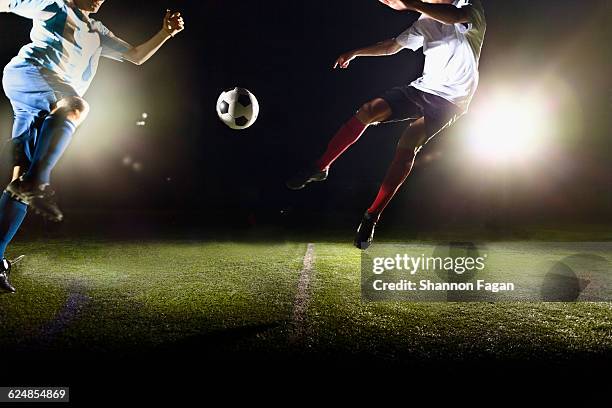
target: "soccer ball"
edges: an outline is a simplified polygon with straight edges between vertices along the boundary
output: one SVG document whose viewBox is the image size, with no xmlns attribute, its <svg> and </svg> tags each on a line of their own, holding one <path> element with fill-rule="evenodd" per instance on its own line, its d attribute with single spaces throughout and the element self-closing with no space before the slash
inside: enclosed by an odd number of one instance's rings
<svg viewBox="0 0 612 408">
<path fill-rule="evenodd" d="M 246 89 L 237 87 L 236 88 L 222 92 L 218 99 L 216 108 L 219 118 L 229 127 L 233 129 L 245 129 L 252 125 L 256 120 L 259 112 L 259 104 L 255 96 Z"/>
</svg>

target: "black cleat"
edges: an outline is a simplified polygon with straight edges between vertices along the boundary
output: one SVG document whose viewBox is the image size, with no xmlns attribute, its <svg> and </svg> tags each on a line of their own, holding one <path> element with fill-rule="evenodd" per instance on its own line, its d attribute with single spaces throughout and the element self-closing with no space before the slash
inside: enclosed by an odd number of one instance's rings
<svg viewBox="0 0 612 408">
<path fill-rule="evenodd" d="M 364 250 L 368 248 L 371 244 L 373 240 L 376 225 L 378 221 L 379 216 L 366 212 L 363 217 L 361 222 L 357 230 L 356 236 L 354 242 L 354 246 L 360 249 Z"/>
<path fill-rule="evenodd" d="M 287 187 L 292 190 L 299 190 L 304 188 L 308 183 L 313 182 L 323 181 L 327 179 L 329 171 L 328 168 L 321 170 L 311 167 L 300 171 L 286 182 Z"/>
<path fill-rule="evenodd" d="M 12 265 L 20 261 L 24 257 L 20 256 L 13 261 L 10 261 L 4 258 L 0 261 L 0 290 L 2 290 L 11 293 L 15 293 L 16 289 L 12 286 L 9 280 Z"/>
<path fill-rule="evenodd" d="M 20 201 L 30 206 L 36 213 L 53 222 L 59 222 L 63 220 L 63 215 L 54 199 L 55 192 L 50 188 L 48 184 L 43 184 L 37 185 L 31 182 L 27 181 L 20 177 L 9 184 L 5 190 L 9 194 L 15 199 Z"/>
</svg>

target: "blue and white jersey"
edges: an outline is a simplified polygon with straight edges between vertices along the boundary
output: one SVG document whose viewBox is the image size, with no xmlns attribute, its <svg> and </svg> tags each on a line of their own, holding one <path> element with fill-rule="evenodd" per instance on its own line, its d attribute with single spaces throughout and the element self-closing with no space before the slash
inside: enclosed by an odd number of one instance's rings
<svg viewBox="0 0 612 408">
<path fill-rule="evenodd" d="M 0 12 L 10 12 L 33 20 L 33 27 L 30 34 L 32 42 L 23 47 L 6 67 L 21 66 L 25 64 L 46 68 L 54 73 L 61 79 L 73 87 L 78 94 L 82 96 L 87 90 L 96 72 L 100 56 L 111 58 L 123 62 L 123 54 L 133 47 L 117 37 L 100 22 L 92 19 L 85 15 L 69 0 L 0 0 Z"/>
</svg>

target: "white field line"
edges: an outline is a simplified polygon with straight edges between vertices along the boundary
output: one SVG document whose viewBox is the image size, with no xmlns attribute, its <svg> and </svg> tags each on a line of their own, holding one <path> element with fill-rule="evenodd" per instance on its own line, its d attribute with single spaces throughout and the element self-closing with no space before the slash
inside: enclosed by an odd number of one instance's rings
<svg viewBox="0 0 612 408">
<path fill-rule="evenodd" d="M 305 333 L 305 326 L 306 316 L 310 295 L 309 287 L 314 273 L 314 244 L 309 242 L 304 258 L 303 267 L 300 273 L 296 297 L 294 303 L 292 318 L 292 330 L 290 336 L 290 340 L 294 342 L 304 337 Z"/>
</svg>

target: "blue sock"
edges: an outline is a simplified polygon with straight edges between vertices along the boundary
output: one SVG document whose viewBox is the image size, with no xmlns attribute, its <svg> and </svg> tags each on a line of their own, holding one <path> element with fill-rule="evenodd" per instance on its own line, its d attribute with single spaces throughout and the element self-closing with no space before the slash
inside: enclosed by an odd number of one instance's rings
<svg viewBox="0 0 612 408">
<path fill-rule="evenodd" d="M 6 248 L 20 227 L 26 215 L 28 205 L 11 198 L 8 193 L 4 192 L 0 198 L 0 259 L 3 258 Z"/>
<path fill-rule="evenodd" d="M 73 122 L 62 116 L 57 116 L 52 114 L 45 119 L 42 125 L 38 141 L 31 161 L 31 165 L 28 171 L 23 177 L 29 180 L 32 180 L 40 184 L 49 184 L 51 171 L 54 167 L 68 146 L 74 133 L 76 128 Z"/>
</svg>

